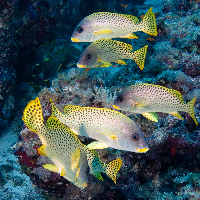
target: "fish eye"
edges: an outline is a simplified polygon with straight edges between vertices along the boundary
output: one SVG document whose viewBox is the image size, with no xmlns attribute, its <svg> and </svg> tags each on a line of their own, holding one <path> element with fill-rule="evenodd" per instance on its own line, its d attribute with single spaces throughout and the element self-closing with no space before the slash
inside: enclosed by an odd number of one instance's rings
<svg viewBox="0 0 200 200">
<path fill-rule="evenodd" d="M 123 96 L 121 95 L 119 95 L 117 99 L 118 101 L 122 102 L 123 100 Z"/>
<path fill-rule="evenodd" d="M 88 54 L 85 59 L 85 60 L 89 60 L 91 58 L 91 54 Z"/>
<path fill-rule="evenodd" d="M 133 133 L 132 136 L 132 140 L 135 141 L 139 140 L 140 138 L 140 137 L 137 133 Z"/>
<path fill-rule="evenodd" d="M 82 27 L 78 27 L 77 30 L 78 34 L 79 33 L 83 32 L 83 28 Z"/>
</svg>

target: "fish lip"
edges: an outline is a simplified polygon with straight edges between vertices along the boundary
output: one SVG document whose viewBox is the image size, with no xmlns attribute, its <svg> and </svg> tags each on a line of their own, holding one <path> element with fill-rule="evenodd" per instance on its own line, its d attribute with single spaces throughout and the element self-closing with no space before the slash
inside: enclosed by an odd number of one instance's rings
<svg viewBox="0 0 200 200">
<path fill-rule="evenodd" d="M 86 68 L 86 65 L 77 64 L 77 67 L 80 68 Z"/>
<path fill-rule="evenodd" d="M 141 153 L 146 153 L 149 149 L 150 148 L 145 148 L 139 149 L 141 148 L 136 148 L 136 152 Z"/>
<path fill-rule="evenodd" d="M 114 108 L 118 110 L 119 110 L 121 109 L 117 106 L 113 105 Z"/>
<path fill-rule="evenodd" d="M 80 42 L 79 38 L 76 39 L 76 38 L 71 37 L 71 41 L 74 42 Z"/>
</svg>

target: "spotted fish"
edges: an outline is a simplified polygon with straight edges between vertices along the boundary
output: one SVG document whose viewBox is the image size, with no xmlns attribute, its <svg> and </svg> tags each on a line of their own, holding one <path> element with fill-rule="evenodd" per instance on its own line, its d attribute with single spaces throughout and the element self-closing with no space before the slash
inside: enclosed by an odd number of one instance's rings
<svg viewBox="0 0 200 200">
<path fill-rule="evenodd" d="M 131 39 L 138 38 L 137 36 L 133 34 L 133 32 L 142 31 L 148 34 L 152 35 L 157 36 L 157 30 L 155 16 L 153 12 L 152 11 L 152 6 L 145 15 L 141 22 L 139 20 L 137 17 L 130 15 L 114 13 L 106 12 L 100 12 L 94 13 L 86 17 L 78 24 L 73 33 L 71 39 L 74 42 L 93 42 L 100 39 L 119 38 L 127 38 Z"/>
<path fill-rule="evenodd" d="M 116 99 L 113 106 L 115 109 L 132 112 L 135 113 L 139 113 L 151 120 L 156 122 L 158 121 L 158 117 L 156 113 L 157 112 L 159 112 L 168 113 L 181 119 L 183 119 L 178 111 L 182 111 L 187 112 L 193 119 L 197 126 L 198 124 L 195 116 L 194 109 L 194 105 L 196 98 L 187 103 L 185 103 L 182 96 L 178 91 L 164 87 L 163 86 L 144 83 L 139 83 L 141 84 L 136 84 L 129 87 L 120 93 Z"/>
<path fill-rule="evenodd" d="M 98 155 L 96 151 L 86 148 L 86 146 L 82 144 L 76 135 L 68 128 L 59 122 L 57 118 L 53 116 L 49 117 L 45 126 L 42 114 L 42 110 L 38 96 L 36 99 L 29 102 L 24 111 L 23 116 L 23 120 L 29 129 L 37 134 L 42 142 L 42 146 L 38 149 L 38 153 L 42 155 L 47 156 L 55 164 L 47 164 L 43 166 L 45 168 L 51 171 L 56 172 L 80 188 L 83 188 L 87 186 L 87 178 L 86 171 L 89 164 L 90 169 L 90 173 L 97 177 L 98 179 L 103 180 L 100 172 L 106 173 L 116 184 L 116 175 L 121 166 L 122 162 L 120 158 L 113 161 L 108 164 L 101 162 Z"/>
<path fill-rule="evenodd" d="M 78 135 L 92 138 L 98 141 L 97 142 L 93 142 L 86 147 L 94 149 L 100 149 L 110 147 L 121 150 L 136 152 L 142 153 L 148 151 L 148 147 L 144 135 L 136 123 L 129 118 L 119 112 L 112 110 L 103 108 L 89 107 L 84 107 L 71 105 L 67 105 L 64 110 L 62 114 L 55 106 L 51 99 L 52 109 L 52 115 L 58 118 L 60 122 L 64 124 L 69 127 L 72 131 Z"/>
<path fill-rule="evenodd" d="M 107 67 L 112 66 L 111 62 L 114 62 L 120 64 L 125 64 L 126 66 L 126 62 L 121 59 L 130 59 L 134 60 L 141 70 L 143 70 L 148 45 L 147 45 L 140 49 L 136 51 L 132 52 L 133 49 L 131 45 L 126 43 L 110 39 L 102 39 L 94 42 L 87 47 L 83 52 L 77 64 L 78 68 L 88 68 Z"/>
</svg>

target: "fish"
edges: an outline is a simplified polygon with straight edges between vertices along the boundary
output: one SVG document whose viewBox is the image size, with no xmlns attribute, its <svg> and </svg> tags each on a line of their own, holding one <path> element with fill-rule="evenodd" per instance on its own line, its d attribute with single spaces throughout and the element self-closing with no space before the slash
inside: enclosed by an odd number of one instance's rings
<svg viewBox="0 0 200 200">
<path fill-rule="evenodd" d="M 73 33 L 71 38 L 72 42 L 93 42 L 100 39 L 121 38 L 135 39 L 139 38 L 134 34 L 133 35 L 134 32 L 141 31 L 151 35 L 157 36 L 157 29 L 155 17 L 154 13 L 152 11 L 153 8 L 151 7 L 140 22 L 138 18 L 132 15 L 122 14 L 107 12 L 97 12 L 85 17 L 76 27 Z"/>
<path fill-rule="evenodd" d="M 39 137 L 42 143 L 41 147 L 37 149 L 39 154 L 48 157 L 54 164 L 46 164 L 42 166 L 51 171 L 56 172 L 75 185 L 80 188 L 83 188 L 87 187 L 87 176 L 86 171 L 89 165 L 91 175 L 92 174 L 99 179 L 103 180 L 100 172 L 105 173 L 116 183 L 116 176 L 122 164 L 121 158 L 112 161 L 108 164 L 103 163 L 100 159 L 98 153 L 94 150 L 87 148 L 86 145 L 82 144 L 79 139 L 72 130 L 63 125 L 58 119 L 54 116 L 49 117 L 45 126 L 44 121 L 42 114 L 42 110 L 39 98 L 37 96 L 36 99 L 30 101 L 24 110 L 22 119 L 30 130 L 36 133 Z"/>
<path fill-rule="evenodd" d="M 169 89 L 169 88 L 158 85 L 143 83 L 132 85 L 123 90 L 117 97 L 114 102 L 113 107 L 118 110 L 127 111 L 133 113 L 137 113 L 141 114 L 145 117 L 155 122 L 158 122 L 158 117 L 156 113 L 157 112 L 167 113 L 177 117 L 183 120 L 183 119 L 178 111 L 182 111 L 186 112 L 191 116 L 197 126 L 198 124 L 195 115 L 194 109 L 194 105 L 196 98 L 192 99 L 189 103 L 185 103 L 181 94 L 181 93 L 173 89 Z"/>
<path fill-rule="evenodd" d="M 132 52 L 133 48 L 131 45 L 126 43 L 110 39 L 102 39 L 96 41 L 92 43 L 83 51 L 77 64 L 78 69 L 79 68 L 88 68 L 107 67 L 112 66 L 112 62 L 113 62 L 126 65 L 126 62 L 122 59 L 130 59 L 134 60 L 141 70 L 143 70 L 146 56 L 147 50 L 148 45 L 147 45 L 140 49 L 136 51 Z"/>
<path fill-rule="evenodd" d="M 120 150 L 135 152 L 140 153 L 144 153 L 149 150 L 143 133 L 135 122 L 121 113 L 110 109 L 103 108 L 89 107 L 85 107 L 70 105 L 65 106 L 63 113 L 58 110 L 54 104 L 52 100 L 50 100 L 52 107 L 52 115 L 59 119 L 59 121 L 71 129 L 75 134 L 95 139 L 95 141 L 86 146 L 91 149 L 101 149 L 111 147 Z"/>
</svg>

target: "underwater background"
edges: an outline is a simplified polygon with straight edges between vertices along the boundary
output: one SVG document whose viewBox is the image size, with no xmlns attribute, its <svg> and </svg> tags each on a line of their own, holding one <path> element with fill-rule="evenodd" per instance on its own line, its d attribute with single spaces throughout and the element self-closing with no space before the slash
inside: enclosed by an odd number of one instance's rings
<svg viewBox="0 0 200 200">
<path fill-rule="evenodd" d="M 64 106 L 69 104 L 78 106 L 107 108 L 112 109 L 114 101 L 121 90 L 136 83 L 147 83 L 161 85 L 179 91 L 183 96 L 184 101 L 188 102 L 196 97 L 195 110 L 197 120 L 200 124 L 200 0 L 124 0 L 118 1 L 104 0 L 100 1 L 78 0 L 0 0 L 0 7 L 0 142 L 0 199 L 38 199 L 78 199 L 92 199 L 157 200 L 200 200 L 200 129 L 186 112 L 181 112 L 182 120 L 168 114 L 158 113 L 159 121 L 153 122 L 139 114 L 123 113 L 135 121 L 144 133 L 150 150 L 142 154 L 109 148 L 97 150 L 102 161 L 107 163 L 116 158 L 121 157 L 123 164 L 117 176 L 117 186 L 105 176 L 103 182 L 97 179 L 88 173 L 88 186 L 84 189 L 80 189 L 56 173 L 47 170 L 42 166 L 50 161 L 47 157 L 39 155 L 37 151 L 41 144 L 38 136 L 27 128 L 22 120 L 23 111 L 30 100 L 34 99 L 39 96 L 43 111 L 43 116 L 46 121 L 51 114 L 51 107 L 49 99 L 51 98 L 59 110 L 63 110 Z M 71 36 L 77 24 L 85 17 L 90 14 L 103 11 L 134 15 L 140 19 L 152 7 L 155 14 L 158 33 L 157 37 L 141 32 L 135 32 L 139 39 L 119 39 L 130 44 L 136 50 L 148 44 L 147 53 L 143 70 L 139 70 L 137 65 L 131 60 L 127 60 L 127 65 L 103 68 L 96 68 L 88 70 L 77 68 L 75 62 L 79 60 L 81 53 L 91 43 L 71 43 Z M 92 140 L 80 136 L 81 143 L 87 144 Z"/>
</svg>

